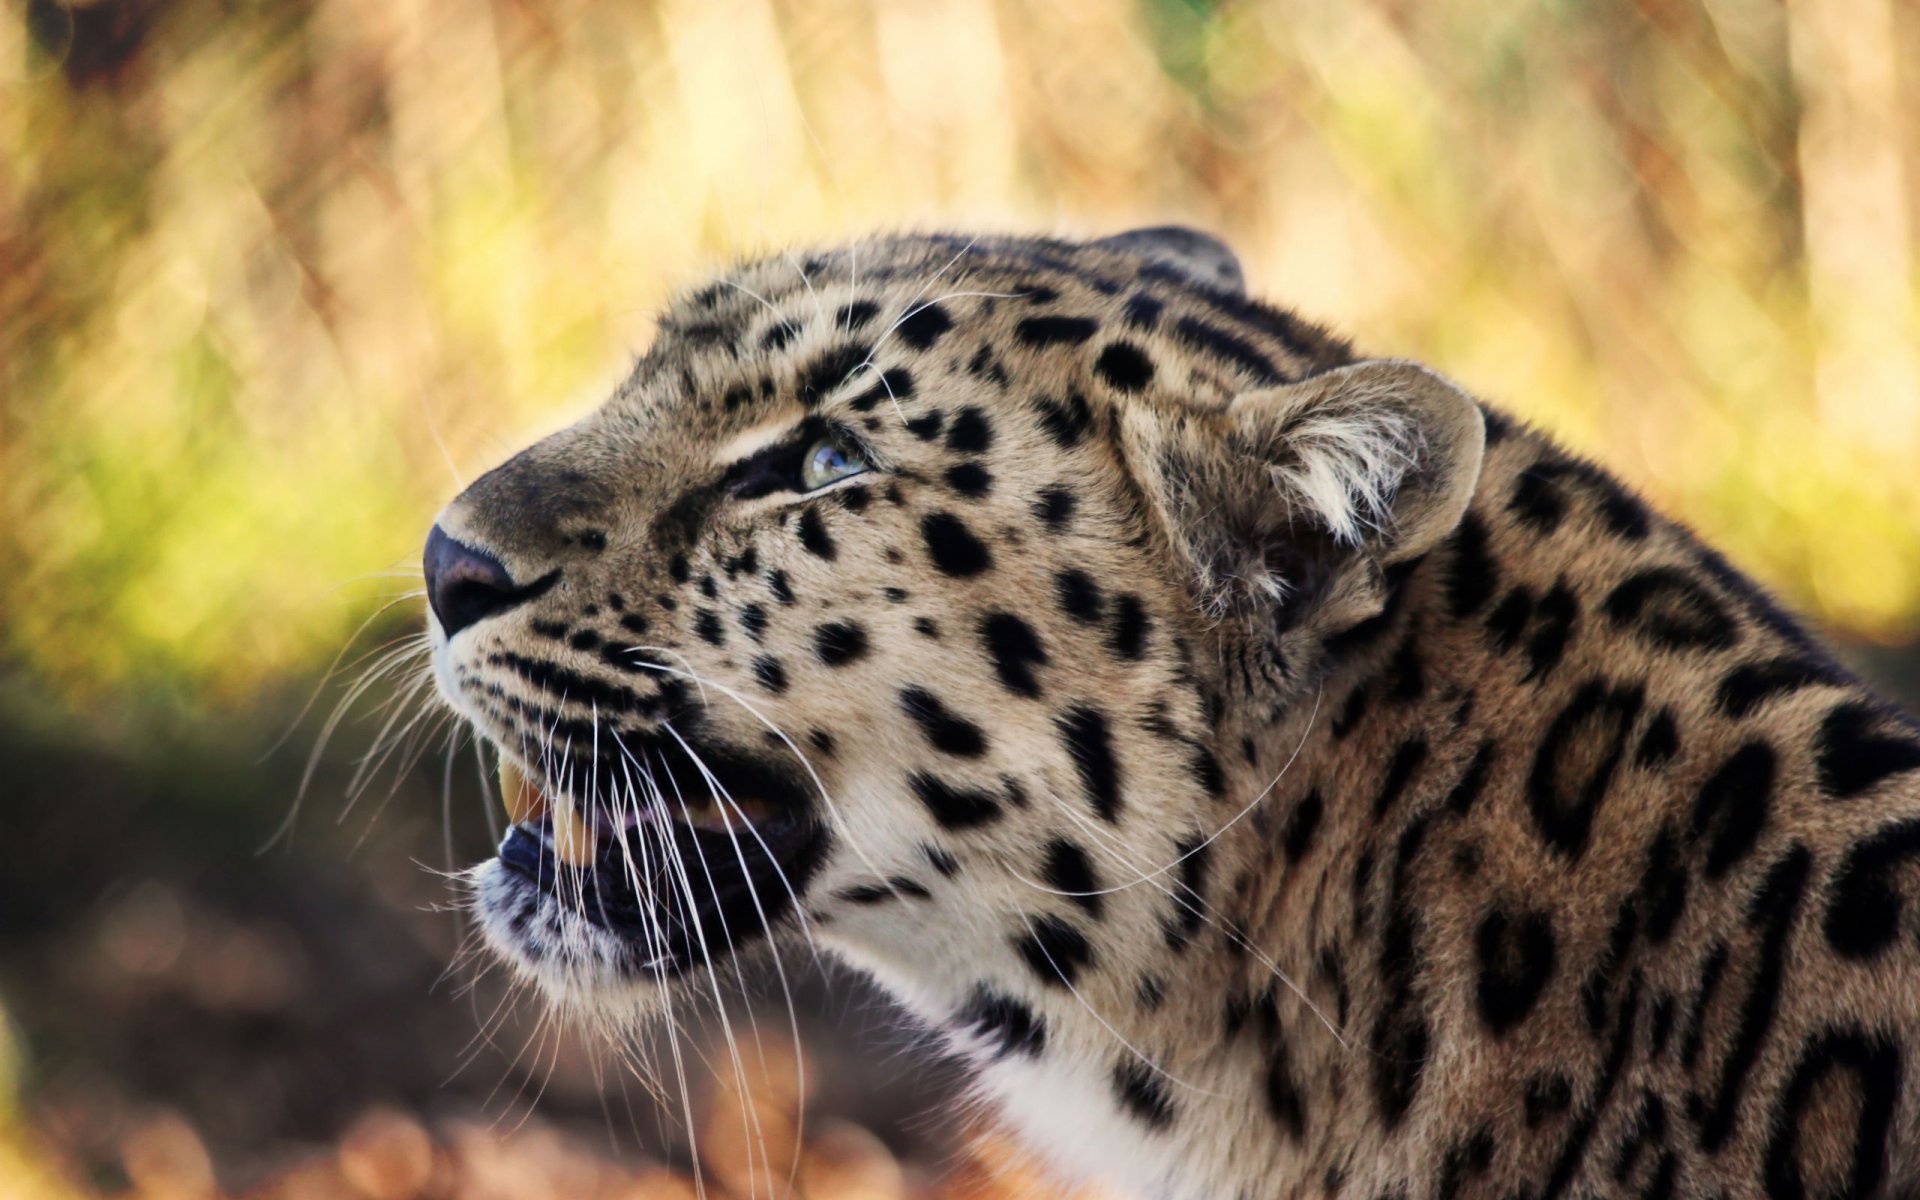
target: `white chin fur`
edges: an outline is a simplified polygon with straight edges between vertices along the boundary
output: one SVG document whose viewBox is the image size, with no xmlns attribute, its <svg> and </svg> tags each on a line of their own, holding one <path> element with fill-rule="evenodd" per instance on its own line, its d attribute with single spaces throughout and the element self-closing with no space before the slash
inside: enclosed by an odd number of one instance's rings
<svg viewBox="0 0 1920 1200">
<path fill-rule="evenodd" d="M 523 978 L 535 984 L 554 1006 L 580 1015 L 633 1017 L 659 1007 L 661 987 L 642 971 L 638 976 L 622 968 L 627 949 L 612 935 L 596 927 L 549 894 L 537 893 L 533 884 L 494 859 L 474 867 L 469 875 L 475 917 L 489 948 Z M 516 928 L 516 918 L 531 897 L 534 904 Z"/>
</svg>

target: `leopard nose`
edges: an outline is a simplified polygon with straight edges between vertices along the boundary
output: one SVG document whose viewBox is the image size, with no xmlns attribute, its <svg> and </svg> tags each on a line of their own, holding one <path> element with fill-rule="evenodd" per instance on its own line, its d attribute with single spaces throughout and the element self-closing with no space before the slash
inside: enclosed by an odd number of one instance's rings
<svg viewBox="0 0 1920 1200">
<path fill-rule="evenodd" d="M 517 587 L 505 565 L 491 555 L 452 539 L 437 523 L 429 534 L 423 556 L 423 570 L 430 605 L 449 639 L 465 628 L 515 606 L 544 590 L 552 575 L 530 587 Z"/>
</svg>

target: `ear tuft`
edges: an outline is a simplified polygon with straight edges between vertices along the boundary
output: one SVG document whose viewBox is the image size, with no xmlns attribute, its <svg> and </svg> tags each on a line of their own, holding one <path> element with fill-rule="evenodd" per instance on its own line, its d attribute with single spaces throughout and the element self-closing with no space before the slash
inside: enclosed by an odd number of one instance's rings
<svg viewBox="0 0 1920 1200">
<path fill-rule="evenodd" d="M 1127 254 L 1170 269 L 1191 282 L 1237 295 L 1245 295 L 1245 278 L 1237 258 L 1224 242 L 1206 233 L 1180 226 L 1157 226 L 1129 231 L 1097 240 L 1093 245 Z"/>
<path fill-rule="evenodd" d="M 1384 566 L 1423 554 L 1458 525 L 1477 483 L 1484 449 L 1484 419 L 1478 405 L 1450 382 L 1415 363 L 1399 360 L 1369 360 L 1337 368 L 1292 385 L 1237 396 L 1228 412 L 1235 447 L 1268 465 L 1268 473 L 1290 511 L 1325 529 L 1337 545 L 1368 551 Z"/>
</svg>

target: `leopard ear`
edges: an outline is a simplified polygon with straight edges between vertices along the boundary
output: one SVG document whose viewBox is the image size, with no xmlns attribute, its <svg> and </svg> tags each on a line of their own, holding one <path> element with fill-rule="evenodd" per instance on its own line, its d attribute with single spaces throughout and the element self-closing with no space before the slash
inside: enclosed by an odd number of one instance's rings
<svg viewBox="0 0 1920 1200">
<path fill-rule="evenodd" d="M 1133 230 L 1097 240 L 1092 245 L 1132 256 L 1173 271 L 1186 280 L 1237 295 L 1245 295 L 1245 278 L 1237 258 L 1227 245 L 1211 235 L 1181 226 L 1158 226 Z"/>
<path fill-rule="evenodd" d="M 1380 612 L 1386 602 L 1387 568 L 1422 556 L 1458 526 L 1478 482 L 1485 443 L 1484 417 L 1477 403 L 1447 380 L 1409 361 L 1371 360 L 1344 366 L 1293 384 L 1240 394 L 1221 410 L 1172 414 L 1137 406 L 1121 416 L 1123 448 L 1191 581 L 1195 600 L 1212 619 L 1243 624 L 1249 634 L 1320 640 Z"/>
</svg>

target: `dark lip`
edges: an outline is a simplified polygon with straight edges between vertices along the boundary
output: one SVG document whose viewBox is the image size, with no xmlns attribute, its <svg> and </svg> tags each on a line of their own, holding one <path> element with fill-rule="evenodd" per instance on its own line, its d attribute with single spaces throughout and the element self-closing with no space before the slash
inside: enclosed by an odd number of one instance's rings
<svg viewBox="0 0 1920 1200">
<path fill-rule="evenodd" d="M 654 818 L 626 828 L 603 812 L 594 814 L 601 828 L 593 863 L 576 867 L 554 857 L 549 819 L 510 828 L 499 849 L 500 864 L 550 904 L 563 904 L 594 926 L 626 943 L 635 975 L 675 975 L 737 952 L 762 939 L 791 915 L 824 856 L 831 837 L 815 817 L 809 787 L 795 770 L 723 747 L 689 743 L 713 777 L 734 796 L 750 796 L 765 806 L 769 815 L 729 830 L 692 827 L 683 820 Z M 706 795 L 708 784 L 677 741 L 648 738 L 648 746 L 655 775 L 670 773 L 683 795 Z M 663 778 L 660 783 L 671 800 L 674 788 Z"/>
</svg>

